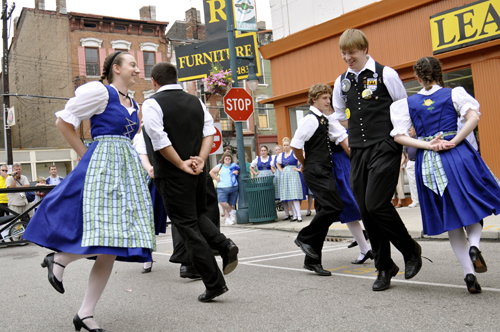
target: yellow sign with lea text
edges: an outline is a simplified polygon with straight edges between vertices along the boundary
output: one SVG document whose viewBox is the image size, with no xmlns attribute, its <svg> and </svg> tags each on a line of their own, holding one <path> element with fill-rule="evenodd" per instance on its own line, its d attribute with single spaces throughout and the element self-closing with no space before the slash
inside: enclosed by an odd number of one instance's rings
<svg viewBox="0 0 500 332">
<path fill-rule="evenodd" d="M 433 54 L 437 54 L 499 38 L 500 38 L 500 0 L 480 0 L 464 6 L 454 8 L 431 16 L 430 21 Z"/>
</svg>

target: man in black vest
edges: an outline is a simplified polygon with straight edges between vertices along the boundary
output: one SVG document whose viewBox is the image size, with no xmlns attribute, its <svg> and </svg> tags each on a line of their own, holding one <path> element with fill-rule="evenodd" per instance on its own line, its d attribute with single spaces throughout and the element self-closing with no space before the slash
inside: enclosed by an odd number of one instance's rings
<svg viewBox="0 0 500 332">
<path fill-rule="evenodd" d="M 351 151 L 351 187 L 361 213 L 362 219 L 369 236 L 375 258 L 375 266 L 379 272 L 372 289 L 379 292 L 390 287 L 391 278 L 400 271 L 391 258 L 390 246 L 391 242 L 403 255 L 405 263 L 405 278 L 410 279 L 418 273 L 422 265 L 420 245 L 412 239 L 391 201 L 398 179 L 402 147 L 394 141 L 390 134 L 393 128 L 390 118 L 390 106 L 393 102 L 407 97 L 405 89 L 397 73 L 394 69 L 377 64 L 368 54 L 368 41 L 362 30 L 350 29 L 344 32 L 340 38 L 340 48 L 343 60 L 349 65 L 347 72 L 341 75 L 335 82 L 332 100 L 337 119 L 348 120 L 349 144 Z"/>
<path fill-rule="evenodd" d="M 143 103 L 143 115 L 144 127 L 147 134 L 146 147 L 153 156 L 152 160 L 154 169 L 155 184 L 163 199 L 167 213 L 181 236 L 195 268 L 201 276 L 206 288 L 205 292 L 197 298 L 202 302 L 207 302 L 228 291 L 224 278 L 218 266 L 209 244 L 217 248 L 223 259 L 223 270 L 225 275 L 236 269 L 238 248 L 231 240 L 226 238 L 206 216 L 206 174 L 204 163 L 211 149 L 215 130 L 212 117 L 201 100 L 183 91 L 181 86 L 177 84 L 177 72 L 175 66 L 162 61 L 154 66 L 151 73 L 153 85 L 156 93 Z"/>
<path fill-rule="evenodd" d="M 310 106 L 310 111 L 301 121 L 291 142 L 291 146 L 295 156 L 300 161 L 305 182 L 314 195 L 316 214 L 310 224 L 302 229 L 295 240 L 295 244 L 300 247 L 306 255 L 304 262 L 304 268 L 323 276 L 330 276 L 331 272 L 323 269 L 321 257 L 323 244 L 327 235 L 330 225 L 337 220 L 343 209 L 343 203 L 336 189 L 335 178 L 332 172 L 330 141 L 334 141 L 348 151 L 348 143 L 346 130 L 337 121 L 329 123 L 328 119 L 325 114 L 330 108 L 332 90 L 327 84 L 316 84 L 309 89 L 308 102 Z"/>
</svg>

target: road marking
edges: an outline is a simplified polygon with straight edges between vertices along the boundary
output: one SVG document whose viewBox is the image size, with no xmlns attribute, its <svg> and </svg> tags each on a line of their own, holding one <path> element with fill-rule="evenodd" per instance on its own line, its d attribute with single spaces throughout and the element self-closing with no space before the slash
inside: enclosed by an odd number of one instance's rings
<svg viewBox="0 0 500 332">
<path fill-rule="evenodd" d="M 424 285 L 428 286 L 441 287 L 456 288 L 463 289 L 467 286 L 463 285 L 457 285 L 447 284 L 428 282 L 419 281 L 403 280 L 393 278 L 390 282 L 398 282 L 403 283 Z M 272 266 L 260 264 L 255 264 L 251 262 L 239 262 L 240 265 L 244 265 L 260 267 L 268 268 L 285 270 L 303 272 L 311 274 L 315 273 L 308 270 L 295 268 L 282 267 L 276 266 Z M 348 274 L 336 273 L 332 273 L 332 276 L 336 276 L 353 278 L 375 280 L 377 277 L 369 276 L 354 275 Z M 492 291 L 496 292 L 500 292 L 500 289 L 486 287 L 482 287 L 482 290 Z"/>
</svg>

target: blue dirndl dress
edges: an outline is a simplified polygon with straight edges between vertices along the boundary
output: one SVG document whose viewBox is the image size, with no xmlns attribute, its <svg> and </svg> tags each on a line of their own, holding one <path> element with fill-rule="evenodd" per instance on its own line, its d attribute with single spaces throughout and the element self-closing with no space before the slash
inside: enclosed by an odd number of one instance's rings
<svg viewBox="0 0 500 332">
<path fill-rule="evenodd" d="M 350 161 L 347 155 L 340 145 L 335 145 L 335 143 L 331 142 L 331 149 L 332 171 L 335 177 L 336 188 L 339 194 L 344 206 L 343 210 L 339 217 L 339 221 L 343 223 L 348 223 L 348 222 L 361 220 L 361 215 L 350 186 Z"/>
<path fill-rule="evenodd" d="M 267 162 L 263 162 L 260 156 L 257 159 L 257 167 L 259 171 L 259 173 L 256 177 L 274 176 L 271 169 L 272 158 L 270 155 Z"/>
<path fill-rule="evenodd" d="M 133 102 L 136 111 L 131 114 L 119 101 L 119 95 L 113 87 L 105 86 L 109 94 L 109 100 L 105 111 L 90 118 L 92 136 L 94 140 L 73 171 L 56 187 L 46 196 L 31 220 L 24 234 L 25 239 L 52 250 L 83 255 L 103 254 L 116 255 L 118 260 L 124 261 L 145 262 L 152 260 L 151 252 L 156 249 L 153 209 L 147 182 L 147 174 L 143 168 L 140 159 L 131 142 L 139 128 L 139 120 L 137 112 L 137 104 Z"/>
<path fill-rule="evenodd" d="M 422 216 L 424 235 L 436 235 L 473 224 L 490 215 L 500 213 L 500 187 L 496 179 L 475 149 L 464 139 L 460 144 L 449 150 L 439 152 L 442 164 L 442 170 L 446 175 L 448 183 L 443 192 L 437 193 L 425 186 L 422 173 L 425 150 L 418 149 L 416 157 L 416 180 Z M 458 115 L 452 100 L 451 89 L 443 88 L 429 95 L 415 94 L 407 99 L 410 117 L 419 138 L 427 138 L 442 132 L 452 132 L 448 135 L 444 135 L 443 139 L 450 140 L 456 135 Z"/>
<path fill-rule="evenodd" d="M 300 200 L 305 200 L 307 192 L 306 192 L 304 187 L 305 183 L 302 176 L 301 178 L 302 173 L 297 171 L 293 170 L 293 168 L 298 166 L 298 161 L 295 157 L 293 151 L 289 155 L 286 159 L 285 156 L 285 152 L 282 153 L 281 158 L 281 166 L 283 170 L 281 175 L 279 192 L 280 194 L 280 200 L 284 202 Z"/>
<path fill-rule="evenodd" d="M 276 170 L 274 174 L 273 185 L 274 183 L 275 195 L 275 200 L 278 201 L 280 200 L 279 190 L 281 178 L 282 173 L 278 171 L 276 165 L 278 156 L 274 156 L 272 163 L 272 165 Z"/>
</svg>

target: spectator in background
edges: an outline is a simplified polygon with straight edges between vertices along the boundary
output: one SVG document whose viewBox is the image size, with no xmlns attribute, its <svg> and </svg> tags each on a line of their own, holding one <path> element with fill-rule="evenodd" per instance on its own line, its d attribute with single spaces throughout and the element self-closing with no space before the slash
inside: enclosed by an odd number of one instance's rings
<svg viewBox="0 0 500 332">
<path fill-rule="evenodd" d="M 412 202 L 409 206 L 411 208 L 419 207 L 419 201 L 417 188 L 416 184 L 415 169 L 415 161 L 417 150 L 417 148 L 408 146 L 405 148 L 407 153 L 408 159 L 406 169 L 406 173 L 407 173 L 410 190 Z M 412 126 L 408 132 L 411 138 L 415 138 L 416 134 L 414 127 Z"/>
<path fill-rule="evenodd" d="M 6 187 L 10 188 L 23 187 L 29 187 L 29 182 L 26 176 L 22 175 L 22 171 L 21 166 L 18 162 L 13 165 L 12 176 L 6 179 Z M 11 193 L 7 194 L 8 200 L 8 207 L 15 212 L 21 214 L 27 210 L 28 206 L 28 201 L 24 192 L 18 193 Z"/>
<path fill-rule="evenodd" d="M 0 189 L 5 189 L 6 187 L 6 180 L 8 176 L 8 169 L 6 165 L 2 165 L 0 168 L 1 177 L 0 178 Z M 7 208 L 8 206 L 8 199 L 7 194 L 3 193 L 4 194 L 0 194 L 0 205 Z M 0 209 L 0 217 L 2 217 L 9 214 L 8 212 L 2 209 Z"/>
<path fill-rule="evenodd" d="M 54 165 L 53 165 L 49 167 L 49 172 L 51 175 L 47 178 L 45 179 L 47 185 L 58 185 L 63 179 L 62 177 L 58 176 L 57 175 L 57 167 Z M 38 183 L 38 180 L 37 181 Z"/>
<path fill-rule="evenodd" d="M 404 186 L 404 168 L 406 167 L 407 159 L 406 153 L 403 149 L 401 157 L 399 173 L 398 182 L 396 188 L 396 190 L 398 201 L 397 205 L 394 206 L 398 208 L 402 207 L 402 199 L 405 199 Z"/>
</svg>

